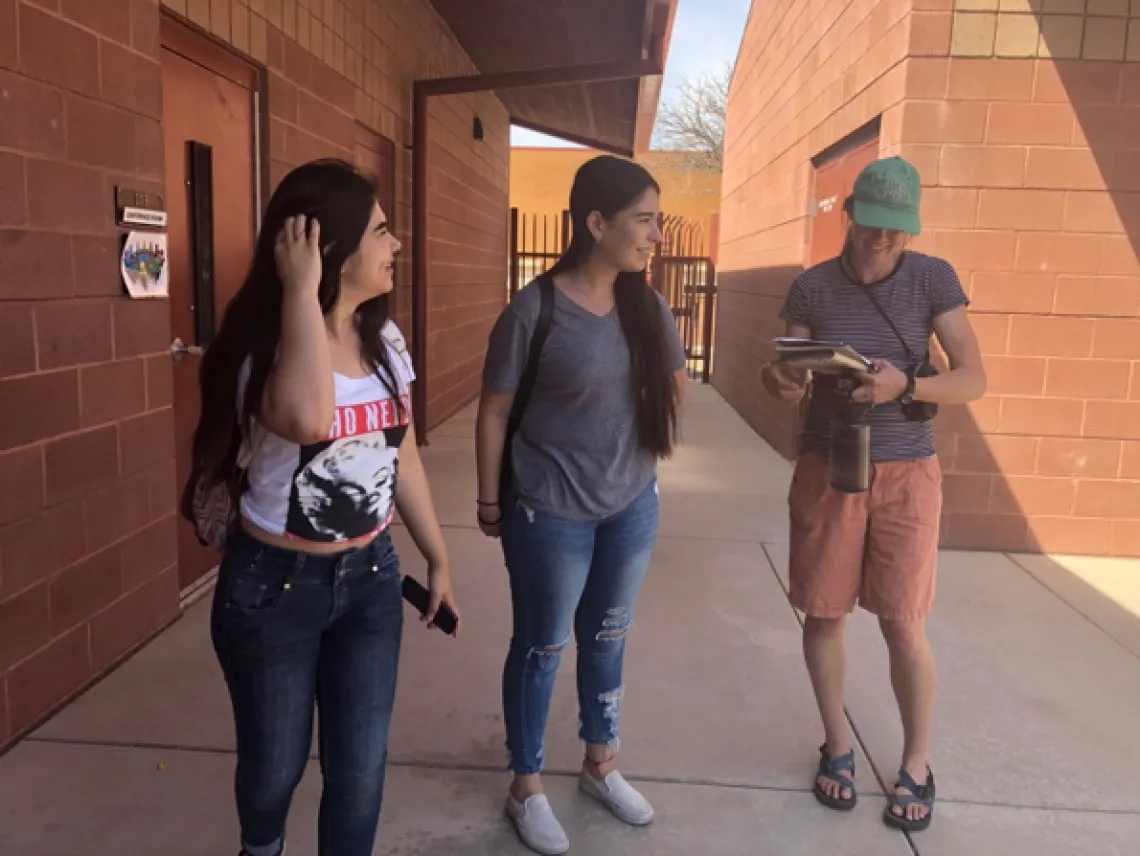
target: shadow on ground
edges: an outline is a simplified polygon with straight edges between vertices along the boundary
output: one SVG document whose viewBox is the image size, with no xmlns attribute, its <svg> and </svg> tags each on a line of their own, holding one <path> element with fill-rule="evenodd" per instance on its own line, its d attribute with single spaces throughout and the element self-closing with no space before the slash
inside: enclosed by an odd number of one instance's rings
<svg viewBox="0 0 1140 856">
<path fill-rule="evenodd" d="M 940 797 L 934 826 L 912 842 L 880 824 L 884 799 L 873 774 L 892 777 L 901 739 L 886 671 L 885 651 L 870 617 L 857 615 L 850 633 L 849 713 L 862 741 L 860 806 L 851 817 L 820 809 L 809 792 L 819 736 L 814 705 L 800 656 L 799 624 L 785 597 L 785 496 L 791 469 L 709 388 L 696 387 L 685 424 L 686 447 L 662 469 L 663 533 L 639 608 L 629 650 L 628 693 L 623 716 L 623 768 L 657 804 L 658 819 L 649 830 L 628 830 L 577 795 L 572 777 L 579 763 L 572 655 L 563 662 L 548 734 L 551 797 L 580 854 L 679 856 L 705 851 L 721 854 L 900 856 L 1133 854 L 1140 834 L 1140 791 L 1133 784 L 1140 748 L 1121 738 L 1140 717 L 1140 620 L 1102 593 L 1126 570 L 1119 564 L 1068 571 L 1044 557 L 948 552 L 943 555 L 939 606 L 930 627 L 943 670 L 935 748 Z M 231 801 L 232 739 L 227 699 L 208 643 L 206 603 L 199 603 L 162 636 L 0 760 L 0 852 L 30 856 L 107 856 L 129 852 L 213 856 L 238 849 Z M 465 411 L 435 433 L 425 456 L 453 555 L 466 632 L 459 643 L 409 622 L 391 747 L 393 762 L 376 854 L 416 856 L 524 853 L 499 815 L 505 781 L 498 679 L 509 633 L 507 586 L 497 546 L 471 527 L 473 413 Z M 319 774 L 315 761 L 297 795 L 290 826 L 291 856 L 313 856 Z M 406 572 L 423 572 L 405 532 L 396 530 Z"/>
</svg>

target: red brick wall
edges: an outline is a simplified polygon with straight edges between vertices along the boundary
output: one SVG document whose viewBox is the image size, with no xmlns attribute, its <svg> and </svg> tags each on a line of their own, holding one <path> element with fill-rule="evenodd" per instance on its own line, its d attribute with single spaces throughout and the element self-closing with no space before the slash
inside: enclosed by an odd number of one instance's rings
<svg viewBox="0 0 1140 856">
<path fill-rule="evenodd" d="M 35 4 L 0 0 L 0 359 L 0 746 L 178 614 L 178 599 L 174 534 L 174 483 L 168 314 L 165 304 L 125 301 L 117 269 L 118 243 L 111 202 L 115 183 L 162 191 L 161 83 L 159 65 L 157 4 L 65 1 Z"/>
<path fill-rule="evenodd" d="M 158 0 L 0 0 L 0 442 L 0 747 L 31 726 L 178 614 L 170 326 L 166 303 L 125 299 L 117 267 L 120 230 L 114 226 L 113 187 L 118 184 L 164 193 L 159 17 Z M 397 175 L 397 227 L 410 253 L 411 83 L 416 77 L 475 72 L 426 0 L 404 3 L 172 0 L 166 6 L 269 69 L 270 175 L 275 180 L 291 165 L 326 153 L 352 158 L 356 120 L 395 142 Z M 506 113 L 493 95 L 442 100 L 432 110 L 429 421 L 435 425 L 475 396 L 485 337 L 504 300 L 508 129 Z M 474 142 L 470 122 L 476 113 L 483 119 L 487 140 Z M 400 320 L 410 329 L 410 302 L 400 294 Z M 398 277 L 410 281 L 406 260 Z"/>
<path fill-rule="evenodd" d="M 975 3 L 954 13 L 952 0 L 913 0 L 906 55 L 885 78 L 902 80 L 901 100 L 882 113 L 881 155 L 903 154 L 924 176 L 924 234 L 915 247 L 950 259 L 971 296 L 973 323 L 986 356 L 991 388 L 985 398 L 969 407 L 944 409 L 938 421 L 939 449 L 946 476 L 943 543 L 949 547 L 1140 556 L 1140 270 L 1134 243 L 1140 238 L 1140 183 L 1134 163 L 1135 140 L 1140 138 L 1140 63 L 1140 34 L 1133 51 L 1122 34 L 1140 30 L 1140 7 L 1130 23 L 1128 3 L 1104 4 L 1086 18 L 997 12 L 998 4 Z M 805 257 L 807 192 L 800 168 L 804 160 L 844 135 L 848 122 L 827 130 L 785 165 L 778 165 L 748 138 L 749 104 L 779 102 L 781 95 L 745 78 L 738 81 L 730 109 L 723 262 L 733 259 L 718 340 L 715 382 L 760 431 L 786 452 L 792 420 L 761 392 L 754 375 L 766 353 L 764 343 L 781 326 L 775 314 L 797 267 Z M 775 26 L 761 7 L 752 15 L 741 67 L 779 64 L 789 39 L 766 40 Z M 832 23 L 863 9 L 871 15 L 888 3 L 827 3 Z M 792 87 L 789 112 L 808 115 L 817 96 L 808 85 Z M 757 219 L 728 213 L 733 192 L 764 213 Z M 875 44 L 853 67 L 881 66 Z M 767 213 L 770 206 L 790 197 L 787 212 Z M 820 127 L 804 120 L 797 130 Z"/>
</svg>

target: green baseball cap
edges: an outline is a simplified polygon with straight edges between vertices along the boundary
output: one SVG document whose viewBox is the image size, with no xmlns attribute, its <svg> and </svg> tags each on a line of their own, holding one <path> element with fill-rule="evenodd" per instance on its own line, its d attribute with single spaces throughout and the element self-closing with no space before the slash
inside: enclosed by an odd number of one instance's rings
<svg viewBox="0 0 1140 856">
<path fill-rule="evenodd" d="M 903 158 L 896 156 L 875 161 L 865 167 L 856 179 L 852 193 L 854 201 L 853 219 L 856 224 L 865 228 L 901 231 L 917 236 L 921 231 L 919 212 L 921 197 L 921 180 L 915 167 Z"/>
</svg>

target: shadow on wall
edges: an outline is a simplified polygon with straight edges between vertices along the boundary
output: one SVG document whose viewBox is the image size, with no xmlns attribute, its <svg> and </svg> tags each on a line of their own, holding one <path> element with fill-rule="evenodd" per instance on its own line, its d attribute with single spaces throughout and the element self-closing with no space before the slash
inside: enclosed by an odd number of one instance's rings
<svg viewBox="0 0 1140 856">
<path fill-rule="evenodd" d="M 939 232 L 923 249 L 947 256 L 958 266 L 973 301 L 972 317 L 990 369 L 990 394 L 970 407 L 943 407 L 936 424 L 945 477 L 944 547 L 1140 557 L 1140 160 L 1140 64 L 1121 61 L 955 58 L 950 66 L 970 71 L 978 82 L 971 96 L 986 122 L 984 145 L 938 145 L 992 166 L 993 159 L 1008 158 L 1011 169 L 978 168 L 991 180 L 948 179 L 944 166 L 938 182 L 981 201 L 975 220 Z M 795 413 L 767 399 L 757 374 L 770 352 L 767 342 L 784 330 L 778 312 L 799 265 L 720 272 L 715 384 L 758 432 L 786 457 L 794 452 Z M 1050 46 L 1061 54 L 1073 47 L 1068 44 Z M 1089 18 L 1084 26 L 1100 26 L 1103 20 Z M 1121 47 L 1127 27 L 1118 27 Z"/>
<path fill-rule="evenodd" d="M 785 458 L 794 458 L 800 410 L 773 399 L 764 391 L 758 373 L 771 354 L 770 340 L 784 333 L 785 325 L 779 316 L 789 284 L 804 270 L 800 265 L 722 272 L 718 292 L 717 356 L 713 384 L 738 410 L 744 419 Z M 938 455 L 944 466 L 944 512 L 942 524 L 942 545 L 953 548 L 969 542 L 973 548 L 1036 552 L 1038 548 L 1025 540 L 1026 519 L 1016 499 L 1006 486 L 998 463 L 969 406 L 943 406 L 935 422 Z M 999 529 L 996 538 L 986 540 L 986 519 L 992 515 L 1016 516 L 1021 523 L 1023 537 L 1009 540 L 1007 531 Z M 941 372 L 948 369 L 945 357 L 935 349 L 931 359 Z"/>
<path fill-rule="evenodd" d="M 992 347 L 989 396 L 972 408 L 939 421 L 940 432 L 959 434 L 945 496 L 950 518 L 946 541 L 1007 550 L 1140 557 L 1140 442 L 1140 264 L 1140 64 L 1126 61 L 1136 49 L 1129 43 L 1140 22 L 1118 5 L 1111 14 L 1078 16 L 997 14 L 993 54 L 1020 52 L 1024 59 L 951 59 L 952 64 L 976 63 L 988 72 L 988 114 L 982 155 L 1021 169 L 1022 182 L 1003 185 L 1012 203 L 997 222 L 983 219 L 986 190 L 979 201 L 977 228 L 1004 229 L 1014 250 L 1009 277 L 990 275 L 983 286 L 971 289 L 976 324 L 993 339 L 1005 331 L 1005 347 Z M 958 10 L 953 25 L 963 32 L 986 20 Z M 1009 42 L 1015 30 L 1037 39 L 1020 47 Z M 1032 18 L 1037 28 L 1018 26 Z"/>
<path fill-rule="evenodd" d="M 760 368 L 773 356 L 769 341 L 784 334 L 784 324 L 779 315 L 790 284 L 803 270 L 802 265 L 718 271 L 715 354 L 712 384 L 756 431 L 785 458 L 791 459 L 795 454 L 796 411 L 772 399 L 764 392 L 759 376 Z"/>
<path fill-rule="evenodd" d="M 1037 172 L 1046 172 L 1043 183 L 1067 190 L 1063 217 L 1067 243 L 1050 247 L 1046 257 L 1055 276 L 1052 317 L 1037 319 L 1042 352 L 1074 359 L 1068 364 L 1082 368 L 1072 380 L 1073 389 L 1059 389 L 1073 398 L 1055 417 L 1064 431 L 1078 427 L 1086 455 L 1066 474 L 1078 477 L 1074 514 L 1085 519 L 1091 548 L 1107 540 L 1113 555 L 1140 556 L 1140 259 L 1140 62 L 1059 61 L 1041 64 L 1035 84 L 1035 98 L 1069 103 L 1076 118 L 1071 149 L 1029 151 L 1027 185 Z M 1113 45 L 1124 39 L 1122 21 L 1112 20 L 1105 34 Z M 1140 18 L 1132 19 L 1129 28 L 1130 41 L 1140 25 Z M 1086 17 L 1086 30 L 1096 20 Z M 1049 538 L 1031 535 L 1031 541 Z"/>
<path fill-rule="evenodd" d="M 798 265 L 736 271 L 721 274 L 718 296 L 718 342 L 713 382 L 716 389 L 766 441 L 787 459 L 794 458 L 798 410 L 770 399 L 760 386 L 759 370 L 768 357 L 770 339 L 784 333 L 784 324 L 778 318 L 788 284 L 803 270 Z M 974 548 L 1004 551 L 1019 568 L 1135 657 L 1140 657 L 1140 569 L 1135 561 L 1090 557 L 1045 555 L 1033 537 L 1012 545 L 998 538 L 992 544 L 981 544 Z M 945 511 L 942 538 L 944 548 L 955 549 L 953 525 L 984 520 L 983 508 L 992 508 L 995 513 L 1027 520 L 989 445 L 991 440 L 980 433 L 977 422 L 967 407 L 942 407 L 935 425 L 940 458 L 970 472 L 944 474 Z M 947 368 L 944 354 L 931 355 L 941 372 Z M 992 589 L 975 591 L 978 598 L 993 597 Z M 965 533 L 977 539 L 978 529 Z M 973 492 L 978 484 L 985 484 L 983 491 Z M 978 474 L 993 474 L 979 481 Z M 783 528 L 778 540 L 787 538 Z"/>
<path fill-rule="evenodd" d="M 1037 527 L 1052 526 L 1054 538 L 1066 538 L 1066 529 L 1088 526 L 1088 519 L 1071 516 L 1079 490 L 1136 484 L 1077 478 L 1089 459 L 1067 447 L 1081 448 L 1085 441 L 1078 428 L 1071 437 L 1036 437 L 996 434 L 1002 398 L 993 393 L 970 406 L 942 405 L 935 423 L 937 450 L 944 469 L 943 547 L 1037 553 L 1056 551 L 1055 542 L 1037 536 Z M 712 383 L 767 442 L 788 460 L 794 457 L 800 411 L 770 398 L 760 383 L 759 370 L 771 356 L 770 339 L 784 334 L 784 324 L 779 315 L 789 283 L 804 269 L 798 265 L 722 272 L 718 288 L 716 357 Z M 1068 468 L 1062 475 L 1037 475 L 1043 443 L 1053 463 L 1046 466 Z M 941 372 L 949 370 L 945 355 L 932 342 L 932 360 Z M 987 313 L 974 313 L 972 317 L 984 346 Z M 1094 518 L 1092 525 L 1104 528 L 1103 544 L 1107 547 L 1112 520 Z M 1071 340 L 1047 337 L 1042 344 L 1063 349 L 1071 346 Z M 1033 430 L 1045 436 L 1058 427 L 1044 418 Z M 1121 440 L 1103 440 L 1114 457 L 1120 450 Z M 1085 407 L 1088 402 L 1061 400 L 1061 406 Z M 1005 355 L 987 353 L 986 364 Z M 1096 555 L 1097 550 L 1059 551 Z M 1042 406 L 1056 406 L 1050 399 L 1041 398 Z M 1091 328 L 1095 321 L 1079 319 Z"/>
<path fill-rule="evenodd" d="M 1005 229 L 1014 251 L 1009 278 L 991 275 L 971 289 L 976 322 L 991 339 L 1006 331 L 1005 348 L 992 347 L 990 396 L 969 410 L 950 413 L 938 422 L 940 433 L 958 435 L 945 495 L 950 527 L 943 532 L 948 544 L 967 543 L 996 549 L 1140 557 L 1140 442 L 1140 264 L 1140 64 L 1125 61 L 1128 39 L 1140 21 L 1104 16 L 1068 17 L 1037 13 L 1036 44 L 1027 59 L 951 59 L 951 63 L 989 65 L 991 84 L 983 154 L 1021 168 L 1022 182 L 1003 185 L 1019 195 L 998 223 L 983 219 L 986 191 L 981 192 L 977 228 Z M 1015 16 L 1003 11 L 996 18 L 995 54 L 1012 49 L 1001 37 L 1014 31 Z M 981 19 L 957 11 L 954 27 Z"/>
</svg>

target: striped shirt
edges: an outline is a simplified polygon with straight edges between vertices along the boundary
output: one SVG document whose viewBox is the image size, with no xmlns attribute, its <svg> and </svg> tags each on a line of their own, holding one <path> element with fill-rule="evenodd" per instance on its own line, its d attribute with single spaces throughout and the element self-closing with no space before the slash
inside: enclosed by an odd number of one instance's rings
<svg viewBox="0 0 1140 856">
<path fill-rule="evenodd" d="M 889 315 L 917 360 L 926 358 L 935 317 L 969 303 L 954 268 L 944 260 L 915 252 L 906 252 L 898 269 L 888 278 L 868 286 L 859 285 L 846 274 L 838 259 L 826 261 L 801 273 L 791 286 L 780 316 L 787 322 L 808 328 L 813 338 L 847 344 L 868 358 L 886 360 L 905 372 L 912 363 L 901 343 L 863 289 L 870 289 L 885 312 Z M 898 402 L 888 402 L 872 408 L 868 421 L 871 427 L 871 456 L 873 461 L 915 460 L 935 455 L 933 424 L 907 421 Z M 801 435 L 801 451 L 828 454 L 830 446 L 831 416 L 819 398 L 812 397 Z"/>
</svg>

